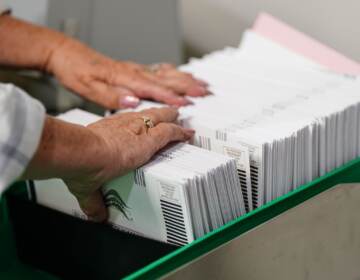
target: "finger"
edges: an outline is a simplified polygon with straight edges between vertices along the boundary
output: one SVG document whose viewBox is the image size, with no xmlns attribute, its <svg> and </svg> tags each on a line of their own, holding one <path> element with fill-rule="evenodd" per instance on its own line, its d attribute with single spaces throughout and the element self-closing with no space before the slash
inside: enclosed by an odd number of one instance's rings
<svg viewBox="0 0 360 280">
<path fill-rule="evenodd" d="M 176 66 L 172 64 L 166 63 L 154 63 L 156 64 L 151 64 L 143 67 L 143 70 L 155 74 L 153 73 L 161 74 L 167 71 L 171 70 L 176 69 Z"/>
<path fill-rule="evenodd" d="M 155 75 L 151 73 L 143 73 L 146 77 L 154 82 L 158 83 L 160 85 L 171 89 L 182 95 L 185 95 L 194 97 L 198 97 L 205 96 L 209 94 L 208 90 L 204 86 L 200 86 L 195 80 L 185 77 L 187 76 L 169 77 L 160 77 Z"/>
<path fill-rule="evenodd" d="M 208 86 L 209 88 L 209 83 L 207 83 L 207 82 L 203 80 L 198 78 L 194 78 L 199 85 L 207 88 Z"/>
<path fill-rule="evenodd" d="M 140 98 L 136 97 L 134 92 L 124 87 L 116 86 L 112 86 L 100 81 L 94 80 L 89 83 L 89 88 L 91 93 L 87 95 L 87 98 L 101 105 L 106 108 L 111 109 L 132 108 L 136 107 L 140 102 Z"/>
<path fill-rule="evenodd" d="M 116 113 L 112 115 L 106 117 L 106 119 L 109 119 L 114 120 L 120 125 L 125 125 L 134 120 L 134 119 L 139 117 L 139 113 L 137 112 L 119 112 L 121 113 Z"/>
<path fill-rule="evenodd" d="M 174 107 L 163 107 L 161 108 L 153 108 L 144 110 L 137 112 L 131 112 L 123 113 L 112 115 L 107 117 L 107 119 L 111 119 L 116 121 L 120 126 L 127 125 L 131 125 L 135 124 L 136 129 L 132 131 L 137 131 L 136 135 L 140 133 L 139 127 L 147 128 L 144 122 L 143 117 L 149 117 L 152 122 L 154 126 L 162 122 L 175 122 L 179 114 L 177 109 Z"/>
<path fill-rule="evenodd" d="M 159 70 L 171 70 L 176 69 L 176 66 L 174 64 L 168 63 L 161 63 L 157 64 L 159 65 Z"/>
<path fill-rule="evenodd" d="M 181 71 L 175 68 L 173 69 L 169 69 L 166 71 L 159 72 L 159 75 L 164 77 L 171 78 L 176 78 L 181 77 L 179 78 L 186 77 L 187 79 L 191 79 L 194 83 L 196 83 L 200 86 L 207 88 L 209 85 L 207 82 L 201 79 L 199 79 L 195 77 L 190 73 Z"/>
<path fill-rule="evenodd" d="M 133 116 L 133 121 L 128 122 L 128 127 L 134 134 L 138 135 L 143 134 L 148 132 L 149 128 L 145 122 L 143 117 L 149 118 L 154 126 L 155 126 L 162 122 L 175 122 L 178 116 L 178 110 L 175 108 L 169 107 L 165 107 L 163 108 L 154 108 L 141 111 L 137 113 L 138 114 Z"/>
<path fill-rule="evenodd" d="M 134 122 L 134 119 L 140 119 L 138 112 L 128 112 L 126 113 L 118 113 L 108 116 L 101 120 L 102 124 L 100 125 L 104 126 L 104 122 L 108 122 L 107 126 L 110 127 L 110 126 L 115 129 L 121 129 L 125 127 Z M 94 125 L 98 125 L 99 122 L 95 122 L 88 125 L 88 127 L 93 127 Z"/>
<path fill-rule="evenodd" d="M 137 97 L 144 98 L 150 98 L 155 100 L 161 102 L 165 103 L 169 105 L 182 106 L 192 104 L 192 102 L 185 98 L 180 96 L 174 91 L 165 87 L 158 85 L 152 81 L 149 80 L 138 75 L 137 76 L 133 75 L 133 76 L 122 77 L 118 84 L 124 84 L 135 93 Z"/>
<path fill-rule="evenodd" d="M 179 141 L 185 141 L 190 140 L 192 136 L 193 138 L 194 132 L 193 130 L 186 129 L 172 123 L 160 123 L 160 124 L 153 128 L 149 130 L 148 134 L 153 144 L 154 149 L 153 151 L 154 153 L 168 144 L 172 142 Z"/>
<path fill-rule="evenodd" d="M 138 113 L 140 116 L 144 116 L 149 117 L 155 126 L 160 123 L 163 122 L 175 122 L 179 114 L 178 110 L 176 108 L 172 107 L 164 107 L 162 108 L 155 108 L 143 110 Z"/>
<path fill-rule="evenodd" d="M 106 207 L 105 206 L 104 202 L 103 197 L 100 190 L 98 190 L 86 197 L 79 199 L 78 199 L 80 207 L 81 207 L 82 211 L 86 214 L 89 219 L 95 222 L 103 222 L 107 220 L 108 216 L 108 212 Z"/>
</svg>

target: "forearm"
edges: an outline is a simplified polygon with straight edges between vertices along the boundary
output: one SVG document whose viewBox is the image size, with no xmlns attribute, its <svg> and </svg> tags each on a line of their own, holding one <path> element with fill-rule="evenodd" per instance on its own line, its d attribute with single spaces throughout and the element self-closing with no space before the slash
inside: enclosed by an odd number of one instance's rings
<svg viewBox="0 0 360 280">
<path fill-rule="evenodd" d="M 5 65 L 15 67 L 41 70 L 46 71 L 47 65 L 53 51 L 66 40 L 68 40 L 66 36 L 58 32 L 22 21 L 14 18 L 8 15 L 0 16 L 0 65 Z"/>
<path fill-rule="evenodd" d="M 85 176 L 100 172 L 102 166 L 101 161 L 104 157 L 102 144 L 99 138 L 93 133 L 85 127 L 61 121 L 51 117 L 47 117 L 42 135 L 40 144 L 34 156 L 22 177 L 24 179 L 43 179 L 55 177 L 70 180 L 74 177 Z"/>
</svg>

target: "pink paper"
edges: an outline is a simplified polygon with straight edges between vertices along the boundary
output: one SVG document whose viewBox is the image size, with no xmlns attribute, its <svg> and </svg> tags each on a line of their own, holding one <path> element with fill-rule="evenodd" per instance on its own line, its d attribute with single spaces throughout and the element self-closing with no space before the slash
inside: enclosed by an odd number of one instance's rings
<svg viewBox="0 0 360 280">
<path fill-rule="evenodd" d="M 331 48 L 321 43 L 301 32 L 296 30 L 290 26 L 283 22 L 266 13 L 261 13 L 257 18 L 253 27 L 252 30 L 257 33 L 276 42 L 281 45 L 316 62 L 336 72 L 359 75 L 360 73 L 360 64 L 357 62 L 350 59 Z"/>
</svg>

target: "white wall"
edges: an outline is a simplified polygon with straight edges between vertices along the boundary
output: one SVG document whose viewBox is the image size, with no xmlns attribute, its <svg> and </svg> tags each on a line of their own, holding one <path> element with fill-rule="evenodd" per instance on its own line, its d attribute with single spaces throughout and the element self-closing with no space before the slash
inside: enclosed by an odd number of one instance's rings
<svg viewBox="0 0 360 280">
<path fill-rule="evenodd" d="M 117 59 L 134 60 L 143 63 L 152 63 L 160 61 L 167 61 L 177 64 L 182 63 L 182 48 L 179 24 L 177 0 L 151 0 L 147 1 L 141 0 L 83 0 L 79 1 L 69 0 L 3 0 L 11 8 L 15 16 L 40 24 L 46 24 L 50 27 L 72 35 L 104 53 Z M 67 27 L 71 21 L 71 32 L 67 32 Z"/>
<path fill-rule="evenodd" d="M 4 0 L 6 6 L 10 6 L 12 10 L 14 15 L 20 18 L 39 24 L 44 25 L 46 22 L 47 10 L 48 4 L 48 0 Z"/>
<path fill-rule="evenodd" d="M 268 12 L 310 35 L 340 51 L 348 56 L 360 61 L 360 19 L 359 15 L 360 7 L 360 0 L 354 0 L 245 0 L 181 0 L 182 6 L 182 10 L 183 30 L 186 40 L 190 47 L 204 53 L 221 48 L 226 45 L 237 45 L 244 29 L 250 27 L 259 11 L 264 11 Z"/>
<path fill-rule="evenodd" d="M 92 46 L 106 54 L 118 59 L 127 60 L 134 60 L 141 63 L 151 63 L 167 61 L 173 63 L 178 64 L 182 61 L 181 38 L 181 34 L 179 28 L 177 0 L 95 0 L 93 4 L 92 22 L 91 29 L 91 42 Z"/>
<path fill-rule="evenodd" d="M 360 20 L 359 16 L 360 6 L 360 1 L 356 0 L 240 0 L 179 0 L 181 4 L 181 11 L 182 27 L 186 41 L 190 47 L 202 53 L 206 53 L 223 47 L 227 45 L 237 45 L 244 29 L 251 25 L 259 11 L 266 11 L 280 18 L 306 33 L 335 48 L 360 62 Z M 13 8 L 15 15 L 41 24 L 45 22 L 48 0 L 3 0 Z"/>
</svg>

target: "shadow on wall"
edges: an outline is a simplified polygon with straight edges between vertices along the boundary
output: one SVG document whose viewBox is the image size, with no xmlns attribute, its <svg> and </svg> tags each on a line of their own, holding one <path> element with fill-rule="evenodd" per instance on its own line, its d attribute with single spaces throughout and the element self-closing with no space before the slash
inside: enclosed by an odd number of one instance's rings
<svg viewBox="0 0 360 280">
<path fill-rule="evenodd" d="M 251 23 L 245 21 L 220 1 L 202 0 L 193 1 L 189 0 L 181 0 L 180 8 L 185 48 L 185 56 L 186 60 L 191 57 L 200 57 L 209 52 L 228 46 L 236 46 L 239 44 L 243 32 Z"/>
</svg>

